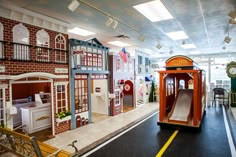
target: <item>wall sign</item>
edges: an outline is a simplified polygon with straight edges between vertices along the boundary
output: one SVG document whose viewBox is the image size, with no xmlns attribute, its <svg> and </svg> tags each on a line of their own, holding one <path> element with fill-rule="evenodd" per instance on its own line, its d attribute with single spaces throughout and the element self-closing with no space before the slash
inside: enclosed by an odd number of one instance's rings
<svg viewBox="0 0 236 157">
<path fill-rule="evenodd" d="M 55 73 L 68 73 L 68 69 L 66 68 L 55 68 Z"/>
<path fill-rule="evenodd" d="M 80 49 L 82 50 L 75 50 L 73 51 L 73 55 L 84 55 L 85 53 L 84 49 Z"/>
<path fill-rule="evenodd" d="M 129 91 L 131 88 L 129 84 L 125 84 L 124 89 L 127 91 Z"/>
<path fill-rule="evenodd" d="M 0 66 L 0 72 L 5 72 L 5 66 Z"/>
</svg>

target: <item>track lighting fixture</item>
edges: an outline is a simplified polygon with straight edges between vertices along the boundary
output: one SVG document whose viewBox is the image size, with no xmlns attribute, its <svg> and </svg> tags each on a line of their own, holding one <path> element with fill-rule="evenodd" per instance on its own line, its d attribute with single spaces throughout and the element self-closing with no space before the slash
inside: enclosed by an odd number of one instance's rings
<svg viewBox="0 0 236 157">
<path fill-rule="evenodd" d="M 169 54 L 172 55 L 174 53 L 173 50 L 170 50 Z"/>
<path fill-rule="evenodd" d="M 72 2 L 68 5 L 68 9 L 69 9 L 73 12 L 79 7 L 80 3 L 76 0 L 72 0 Z"/>
<path fill-rule="evenodd" d="M 108 17 L 107 22 L 106 20 L 105 24 L 108 28 L 113 22 L 113 19 L 110 17 Z"/>
<path fill-rule="evenodd" d="M 232 18 L 233 19 L 235 19 L 236 17 L 236 11 L 230 11 L 228 14 L 228 16 Z"/>
<path fill-rule="evenodd" d="M 117 20 L 113 20 L 113 23 L 112 28 L 115 29 L 116 29 L 117 25 L 118 25 L 118 21 Z"/>
<path fill-rule="evenodd" d="M 161 49 L 162 47 L 162 46 L 159 42 L 156 46 L 156 48 Z"/>
<path fill-rule="evenodd" d="M 230 19 L 229 22 L 231 24 L 236 24 L 236 19 Z"/>
<path fill-rule="evenodd" d="M 113 29 L 117 29 L 116 28 L 118 24 L 118 21 L 113 19 L 114 18 L 108 17 L 107 21 L 105 23 L 106 26 L 109 27 L 110 27 L 110 25 Z M 111 25 L 112 25 L 113 26 L 111 26 Z"/>
<path fill-rule="evenodd" d="M 232 39 L 228 36 L 226 36 L 224 40 L 225 42 L 229 44 L 231 40 Z"/>
<path fill-rule="evenodd" d="M 225 41 L 228 45 L 230 43 L 231 39 L 229 36 L 229 34 L 224 38 L 224 43 Z"/>
<path fill-rule="evenodd" d="M 145 35 L 141 34 L 138 38 L 138 40 L 142 41 L 143 43 L 145 39 Z"/>
</svg>

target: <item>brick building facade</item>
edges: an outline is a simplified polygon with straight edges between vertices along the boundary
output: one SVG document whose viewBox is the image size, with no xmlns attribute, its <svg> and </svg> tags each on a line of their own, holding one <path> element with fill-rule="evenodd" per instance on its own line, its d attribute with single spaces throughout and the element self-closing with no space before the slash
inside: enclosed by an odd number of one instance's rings
<svg viewBox="0 0 236 157">
<path fill-rule="evenodd" d="M 0 33 L 2 37 L 0 39 L 0 85 L 1 115 L 0 119 L 1 121 L 1 125 L 6 125 L 11 128 L 15 127 L 14 124 L 14 115 L 12 115 L 7 111 L 14 108 L 11 107 L 16 107 L 18 112 L 21 110 L 17 108 L 17 104 L 24 100 L 26 104 L 29 97 L 31 96 L 36 105 L 35 94 L 44 93 L 49 93 L 50 99 L 50 116 L 45 118 L 51 118 L 49 127 L 52 128 L 52 134 L 56 134 L 70 129 L 70 124 L 65 122 L 59 123 L 56 122 L 56 113 L 66 110 L 70 110 L 69 89 L 69 64 L 68 41 L 68 36 L 67 34 L 54 31 L 14 20 L 0 17 Z M 39 116 L 37 120 L 41 120 Z"/>
</svg>

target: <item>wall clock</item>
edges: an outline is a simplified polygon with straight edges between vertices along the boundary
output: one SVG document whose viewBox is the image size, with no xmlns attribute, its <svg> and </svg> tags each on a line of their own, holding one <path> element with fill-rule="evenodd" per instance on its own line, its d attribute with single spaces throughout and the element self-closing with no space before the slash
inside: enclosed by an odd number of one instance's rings
<svg viewBox="0 0 236 157">
<path fill-rule="evenodd" d="M 236 77 L 236 62 L 232 62 L 234 61 L 230 62 L 231 63 L 227 64 L 226 71 L 227 75 L 232 78 L 232 77 Z"/>
<path fill-rule="evenodd" d="M 236 107 L 236 62 L 232 61 L 233 62 L 228 63 L 226 68 L 226 72 L 227 74 L 231 79 L 231 92 L 230 90 L 231 94 L 231 105 L 232 107 Z"/>
</svg>

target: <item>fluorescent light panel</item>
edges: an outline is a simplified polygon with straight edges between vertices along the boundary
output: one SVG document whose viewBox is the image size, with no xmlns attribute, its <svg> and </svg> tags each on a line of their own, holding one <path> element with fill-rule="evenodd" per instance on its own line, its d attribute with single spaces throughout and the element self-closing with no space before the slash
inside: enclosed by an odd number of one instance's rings
<svg viewBox="0 0 236 157">
<path fill-rule="evenodd" d="M 172 15 L 170 13 L 160 0 L 154 0 L 156 1 L 152 1 L 145 3 L 139 4 L 132 7 L 134 8 L 142 14 L 152 22 L 155 22 L 164 20 L 173 19 Z"/>
<path fill-rule="evenodd" d="M 72 28 L 74 29 L 69 29 L 68 32 L 79 35 L 83 36 L 87 36 L 91 35 L 96 34 L 96 33 L 86 30 L 76 27 Z"/>
<path fill-rule="evenodd" d="M 121 47 L 130 46 L 129 44 L 119 41 L 110 41 L 112 42 L 107 42 L 110 44 Z"/>
<path fill-rule="evenodd" d="M 185 49 L 195 48 L 197 47 L 193 44 L 185 44 L 180 46 Z"/>
<path fill-rule="evenodd" d="M 186 39 L 189 37 L 185 34 L 186 33 L 182 31 L 178 31 L 176 32 L 172 32 L 166 33 L 170 38 L 174 40 Z"/>
</svg>

